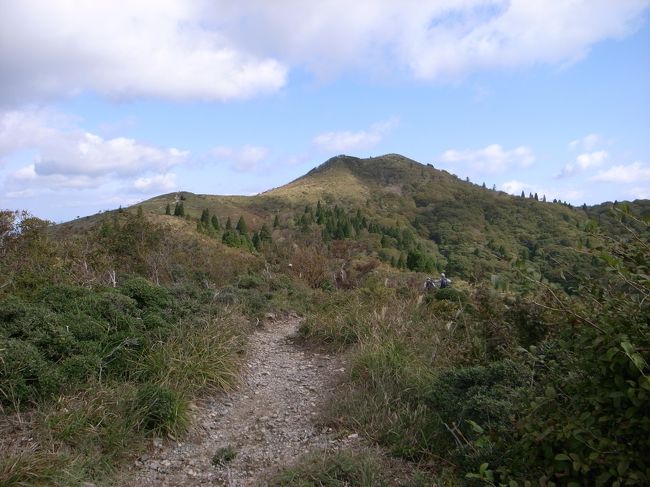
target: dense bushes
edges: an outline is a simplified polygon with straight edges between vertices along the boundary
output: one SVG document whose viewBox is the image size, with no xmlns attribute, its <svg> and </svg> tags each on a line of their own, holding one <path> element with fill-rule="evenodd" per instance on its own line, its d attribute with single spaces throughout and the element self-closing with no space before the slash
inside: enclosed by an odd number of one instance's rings
<svg viewBox="0 0 650 487">
<path fill-rule="evenodd" d="M 331 423 L 360 432 L 403 458 L 436 464 L 436 474 L 453 472 L 460 484 L 478 479 L 492 485 L 646 485 L 650 479 L 650 366 L 650 280 L 647 266 L 650 256 L 647 244 L 633 235 L 598 251 L 610 271 L 597 280 L 581 281 L 579 293 L 568 295 L 536 277 L 526 276 L 520 287 L 530 289 L 528 294 L 503 293 L 482 285 L 470 293 L 459 289 L 441 290 L 417 299 L 417 289 L 379 292 L 364 289 L 332 294 L 306 321 L 301 331 L 307 340 L 351 348 L 351 369 L 327 415 Z"/>
<path fill-rule="evenodd" d="M 66 286 L 48 286 L 39 290 L 31 300 L 10 295 L 1 298 L 0 337 L 4 344 L 3 360 L 0 366 L 0 405 L 13 408 L 48 397 L 60 391 L 82 386 L 89 380 L 111 377 L 127 379 L 132 375 L 132 363 L 156 341 L 165 336 L 174 322 L 180 318 L 177 311 L 171 311 L 172 299 L 167 291 L 139 278 L 128 280 L 119 288 L 91 290 Z"/>
</svg>

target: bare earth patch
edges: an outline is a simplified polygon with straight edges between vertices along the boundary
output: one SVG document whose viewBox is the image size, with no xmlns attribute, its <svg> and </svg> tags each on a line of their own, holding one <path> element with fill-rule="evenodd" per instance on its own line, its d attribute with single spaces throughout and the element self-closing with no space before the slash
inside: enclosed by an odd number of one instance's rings
<svg viewBox="0 0 650 487">
<path fill-rule="evenodd" d="M 312 448 L 338 448 L 355 440 L 356 434 L 340 441 L 329 428 L 317 425 L 318 412 L 337 376 L 343 372 L 342 360 L 335 356 L 307 351 L 292 342 L 299 323 L 297 316 L 280 321 L 269 323 L 251 336 L 248 354 L 241 383 L 237 390 L 229 394 L 204 400 L 196 409 L 193 429 L 183 442 L 154 440 L 153 451 L 137 460 L 123 486 L 173 486 L 224 485 L 242 486 L 263 485 L 265 476 L 277 466 L 286 464 Z M 227 453 L 234 452 L 236 456 L 229 461 Z"/>
</svg>

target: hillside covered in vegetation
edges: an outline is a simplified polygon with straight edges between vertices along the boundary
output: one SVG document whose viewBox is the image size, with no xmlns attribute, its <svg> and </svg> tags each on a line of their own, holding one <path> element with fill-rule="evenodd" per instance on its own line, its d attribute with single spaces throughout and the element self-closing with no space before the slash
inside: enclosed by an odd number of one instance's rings
<svg viewBox="0 0 650 487">
<path fill-rule="evenodd" d="M 55 225 L 25 213 L 7 210 L 0 212 L 0 402 L 2 415 L 0 485 L 80 485 L 89 481 L 108 485 L 120 467 L 145 450 L 150 436 L 180 437 L 187 429 L 193 400 L 233 387 L 252 327 L 267 313 L 298 312 L 304 319 L 299 334 L 303 344 L 347 356 L 351 364 L 319 420 L 336 430 L 362 435 L 372 447 L 366 451 L 310 452 L 267 480 L 272 485 L 377 485 L 393 485 L 389 467 L 374 447 L 408 465 L 407 485 L 643 485 L 650 482 L 650 322 L 650 201 L 576 207 L 538 195 L 511 196 L 394 154 L 364 160 L 340 155 L 287 185 L 252 197 L 198 195 L 186 192 L 165 194 L 134 206 Z M 443 272 L 452 278 L 453 287 L 425 293 L 423 279 Z M 362 474 L 369 466 L 380 473 L 370 480 Z"/>
</svg>

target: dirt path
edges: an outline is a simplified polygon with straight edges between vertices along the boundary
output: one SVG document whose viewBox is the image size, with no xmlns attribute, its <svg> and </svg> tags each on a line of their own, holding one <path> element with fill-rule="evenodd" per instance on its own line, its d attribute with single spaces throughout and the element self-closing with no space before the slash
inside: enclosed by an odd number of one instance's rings
<svg viewBox="0 0 650 487">
<path fill-rule="evenodd" d="M 222 485 L 243 486 L 264 485 L 264 476 L 275 466 L 285 464 L 310 449 L 322 447 L 335 448 L 354 439 L 336 440 L 331 431 L 315 424 L 318 409 L 337 375 L 343 372 L 343 366 L 339 359 L 333 356 L 306 351 L 291 341 L 300 321 L 295 317 L 280 321 L 267 323 L 265 327 L 252 335 L 243 377 L 239 388 L 230 394 L 206 400 L 197 407 L 195 425 L 185 442 L 165 442 L 154 440 L 154 452 L 137 460 L 130 479 L 124 486 L 175 486 Z M 232 447 L 237 454 L 234 460 L 218 466 L 213 465 L 213 458 L 218 449 Z"/>
</svg>

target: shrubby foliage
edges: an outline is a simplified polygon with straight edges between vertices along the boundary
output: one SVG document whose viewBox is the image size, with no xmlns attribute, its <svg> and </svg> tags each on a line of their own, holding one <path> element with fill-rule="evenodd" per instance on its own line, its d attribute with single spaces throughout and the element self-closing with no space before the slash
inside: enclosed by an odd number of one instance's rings
<svg viewBox="0 0 650 487">
<path fill-rule="evenodd" d="M 352 370 L 337 399 L 330 406 L 329 419 L 335 424 L 358 430 L 401 457 L 422 462 L 445 459 L 447 472 L 453 471 L 461 483 L 478 479 L 492 485 L 645 485 L 649 480 L 650 394 L 650 331 L 650 283 L 647 266 L 650 256 L 647 240 L 628 227 L 616 238 L 590 234 L 588 238 L 610 242 L 587 251 L 607 269 L 598 280 L 582 280 L 572 295 L 534 275 L 522 275 L 520 289 L 530 289 L 516 294 L 480 287 L 467 294 L 459 289 L 439 290 L 422 301 L 412 289 L 386 289 L 380 293 L 366 289 L 332 295 L 303 325 L 304 339 L 337 347 L 353 347 Z"/>
</svg>

